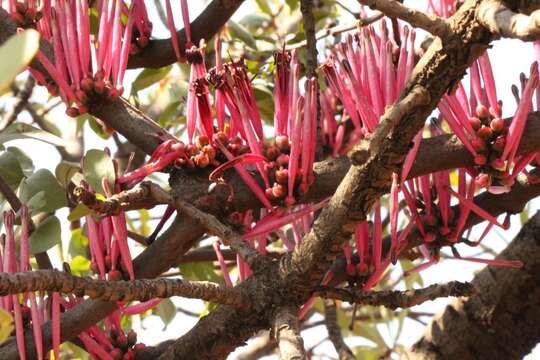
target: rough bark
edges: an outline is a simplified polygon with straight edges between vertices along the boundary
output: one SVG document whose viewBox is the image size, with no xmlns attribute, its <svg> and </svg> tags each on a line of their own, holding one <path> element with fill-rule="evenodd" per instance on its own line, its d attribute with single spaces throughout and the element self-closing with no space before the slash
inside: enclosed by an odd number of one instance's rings
<svg viewBox="0 0 540 360">
<path fill-rule="evenodd" d="M 540 340 L 540 328 L 538 324 L 540 320 L 540 257 L 540 212 L 531 218 L 512 242 L 498 257 L 502 259 L 519 259 L 526 265 L 521 269 L 498 268 L 489 266 L 483 269 L 472 282 L 478 292 L 466 300 L 453 300 L 440 315 L 435 317 L 420 340 L 414 344 L 404 358 L 413 360 L 442 359 L 480 360 L 485 359 L 522 359 Z"/>
</svg>

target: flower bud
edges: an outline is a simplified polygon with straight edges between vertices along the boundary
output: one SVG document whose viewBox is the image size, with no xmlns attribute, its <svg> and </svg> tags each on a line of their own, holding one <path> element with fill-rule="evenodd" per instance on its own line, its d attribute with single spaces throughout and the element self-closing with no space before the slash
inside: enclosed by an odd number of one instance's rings
<svg viewBox="0 0 540 360">
<path fill-rule="evenodd" d="M 205 135 L 199 135 L 196 140 L 197 144 L 198 147 L 200 148 L 204 147 L 204 146 L 209 144 L 209 140 L 207 136 Z"/>
<path fill-rule="evenodd" d="M 280 153 L 279 149 L 275 146 L 269 146 L 266 150 L 266 156 L 269 160 L 273 161 L 276 160 Z"/>
<path fill-rule="evenodd" d="M 110 351 L 110 353 L 111 357 L 115 360 L 122 360 L 123 354 L 122 350 L 118 349 L 120 348 L 115 348 Z"/>
<path fill-rule="evenodd" d="M 287 169 L 280 169 L 282 170 L 277 170 L 275 173 L 275 178 L 278 184 L 285 184 L 289 181 L 288 180 L 289 173 Z"/>
<path fill-rule="evenodd" d="M 491 167 L 499 171 L 505 171 L 506 169 L 506 162 L 499 158 L 497 158 L 490 162 Z"/>
<path fill-rule="evenodd" d="M 286 196 L 286 189 L 281 184 L 275 183 L 273 187 L 272 188 L 272 194 L 275 198 L 280 199 Z"/>
<path fill-rule="evenodd" d="M 137 334 L 134 330 L 130 330 L 127 336 L 128 347 L 129 346 L 134 346 L 137 342 Z"/>
<path fill-rule="evenodd" d="M 280 151 L 288 151 L 290 146 L 289 140 L 287 136 L 283 135 L 281 135 L 276 137 L 276 145 Z"/>
<path fill-rule="evenodd" d="M 486 156 L 482 154 L 479 154 L 474 157 L 474 163 L 479 166 L 482 166 L 486 164 L 487 162 L 487 158 Z"/>
<path fill-rule="evenodd" d="M 476 138 L 472 140 L 471 143 L 475 151 L 480 152 L 485 150 L 486 149 L 486 145 L 485 141 L 479 138 Z"/>
<path fill-rule="evenodd" d="M 505 125 L 504 119 L 500 118 L 494 118 L 490 123 L 490 127 L 493 131 L 498 132 L 502 131 L 504 129 Z"/>
<path fill-rule="evenodd" d="M 209 165 L 210 160 L 209 159 L 207 155 L 203 153 L 198 153 L 194 158 L 194 162 L 196 166 L 200 168 L 204 168 Z"/>
<path fill-rule="evenodd" d="M 490 127 L 484 125 L 477 131 L 477 135 L 481 138 L 485 140 L 487 140 L 492 136 L 493 132 Z"/>
<path fill-rule="evenodd" d="M 482 124 L 479 118 L 477 117 L 471 117 L 470 119 L 469 117 L 469 122 L 472 127 L 475 131 L 479 130 L 482 125 Z"/>
<path fill-rule="evenodd" d="M 202 150 L 208 157 L 210 160 L 214 160 L 216 155 L 216 150 L 213 146 L 209 145 L 205 145 Z"/>
<path fill-rule="evenodd" d="M 488 119 L 490 114 L 488 109 L 486 106 L 482 105 L 478 105 L 476 109 L 476 113 L 477 115 L 481 120 Z"/>
<path fill-rule="evenodd" d="M 487 174 L 482 173 L 477 176 L 475 180 L 476 185 L 482 188 L 488 187 L 491 183 L 491 179 L 489 175 Z"/>
<path fill-rule="evenodd" d="M 288 167 L 289 159 L 289 155 L 285 154 L 281 154 L 276 160 L 277 165 L 281 167 Z"/>
<path fill-rule="evenodd" d="M 71 117 L 76 117 L 80 115 L 80 113 L 78 109 L 74 107 L 70 107 L 66 109 L 66 114 Z"/>
</svg>

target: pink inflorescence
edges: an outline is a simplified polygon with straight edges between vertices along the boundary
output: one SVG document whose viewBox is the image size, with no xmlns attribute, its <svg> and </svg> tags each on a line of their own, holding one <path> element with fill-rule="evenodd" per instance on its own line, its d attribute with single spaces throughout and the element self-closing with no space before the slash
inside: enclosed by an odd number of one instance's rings
<svg viewBox="0 0 540 360">
<path fill-rule="evenodd" d="M 41 1 L 8 2 L 8 10 L 13 18 L 23 27 L 35 27 L 44 39 L 50 42 L 54 53 L 54 61 L 49 59 L 46 54 L 39 52 L 37 56 L 47 72 L 47 76 L 34 69 L 30 70 L 39 83 L 46 86 L 51 94 L 55 95 L 59 94 L 68 107 L 67 114 L 73 117 L 86 112 L 96 98 L 114 99 L 123 93 L 122 85 L 129 54 L 137 52 L 148 43 L 152 26 L 148 19 L 144 1 L 133 1 L 130 8 L 121 0 L 103 0 L 96 3 L 98 29 L 96 34 L 91 34 L 90 15 L 90 8 L 87 0 L 45 0 Z M 123 16 L 127 16 L 127 23 L 123 22 Z"/>
</svg>

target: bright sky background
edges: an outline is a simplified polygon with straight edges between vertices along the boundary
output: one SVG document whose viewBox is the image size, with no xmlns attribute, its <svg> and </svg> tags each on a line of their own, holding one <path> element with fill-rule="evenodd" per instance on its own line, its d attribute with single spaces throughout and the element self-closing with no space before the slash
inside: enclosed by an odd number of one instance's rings
<svg viewBox="0 0 540 360">
<path fill-rule="evenodd" d="M 533 55 L 532 45 L 517 41 L 504 40 L 496 41 L 490 55 L 497 84 L 498 95 L 504 102 L 503 110 L 504 116 L 512 115 L 515 109 L 515 103 L 510 91 L 510 85 L 518 82 L 520 71 L 528 74 Z M 138 330 L 140 338 L 150 345 L 155 344 L 170 338 L 175 338 L 186 332 L 196 323 L 196 319 L 179 314 L 162 333 L 163 324 L 157 316 L 147 318 L 143 323 L 144 329 Z M 425 286 L 453 280 L 468 281 L 472 279 L 475 271 L 482 269 L 482 265 L 460 261 L 446 260 L 422 273 Z M 36 169 L 47 168 L 54 172 L 54 168 L 60 159 L 55 149 L 51 146 L 35 141 L 12 141 L 7 145 L 20 146 L 32 157 Z M 492 231 L 484 242 L 498 251 L 504 248 L 507 242 L 511 240 L 520 228 L 519 216 L 513 216 L 511 229 L 505 233 Z M 407 320 L 400 340 L 407 345 L 411 345 L 423 332 L 424 326 L 412 320 Z M 307 349 L 328 335 L 323 326 L 304 333 L 304 339 Z M 154 36 L 159 38 L 168 37 L 168 32 L 157 18 L 152 1 L 147 1 L 151 19 L 154 23 Z M 411 309 L 416 311 L 437 313 L 443 309 L 448 300 L 440 299 Z M 94 136 L 86 136 L 87 149 L 108 147 L 115 148 L 111 141 L 106 142 Z M 174 299 L 177 304 L 181 303 L 183 308 L 197 312 L 202 310 L 203 306 L 202 302 L 182 299 Z M 234 19 L 240 19 L 246 14 L 254 10 L 254 1 L 247 0 L 234 17 Z M 205 1 L 190 1 L 191 19 L 195 18 L 202 9 Z M 317 348 L 316 353 L 334 353 L 332 345 L 327 341 Z M 140 70 L 129 70 L 126 76 L 126 82 L 132 81 Z M 355 0 L 342 0 L 352 9 L 358 9 L 358 4 Z M 55 114 L 59 122 L 69 121 L 61 110 Z M 35 98 L 43 98 L 46 92 L 42 87 L 35 91 Z M 63 228 L 63 243 L 69 241 L 70 235 L 69 229 Z M 405 1 L 424 10 L 424 1 Z M 527 359 L 540 358 L 540 350 L 536 349 Z M 531 204 L 531 214 L 539 208 L 538 200 Z M 343 13 L 343 23 L 353 21 L 349 14 Z M 60 219 L 65 219 L 68 210 L 61 210 L 58 215 Z M 466 246 L 461 248 L 463 256 L 472 253 Z M 382 336 L 388 336 L 387 328 L 381 325 Z M 178 15 L 176 23 L 178 27 L 182 23 Z M 179 9 L 174 9 L 174 14 L 180 14 Z M 140 326 L 135 319 L 134 327 Z M 179 5 L 177 1 L 173 1 L 174 5 Z M 234 353 L 229 357 L 234 360 Z"/>
</svg>

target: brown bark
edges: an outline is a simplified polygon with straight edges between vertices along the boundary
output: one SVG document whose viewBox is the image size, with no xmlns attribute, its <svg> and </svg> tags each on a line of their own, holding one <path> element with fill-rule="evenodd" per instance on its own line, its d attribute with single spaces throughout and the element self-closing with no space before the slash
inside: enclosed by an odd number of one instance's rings
<svg viewBox="0 0 540 360">
<path fill-rule="evenodd" d="M 455 359 L 467 360 L 498 359 L 512 360 L 522 359 L 540 340 L 540 328 L 538 324 L 540 319 L 540 229 L 540 212 L 531 218 L 512 242 L 498 257 L 502 259 L 519 259 L 526 265 L 521 269 L 498 268 L 489 266 L 481 271 L 472 282 L 478 291 L 467 300 L 453 300 L 442 313 L 435 317 L 420 340 L 414 344 L 404 358 L 414 360 Z"/>
</svg>

